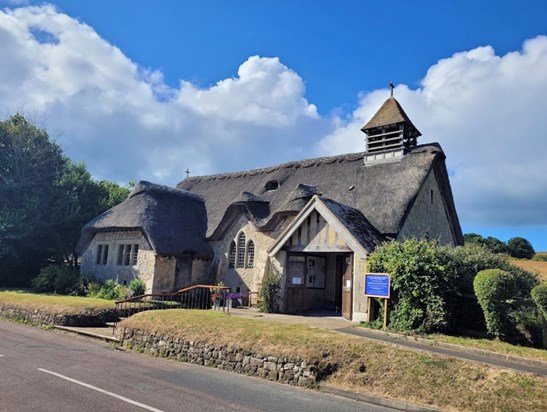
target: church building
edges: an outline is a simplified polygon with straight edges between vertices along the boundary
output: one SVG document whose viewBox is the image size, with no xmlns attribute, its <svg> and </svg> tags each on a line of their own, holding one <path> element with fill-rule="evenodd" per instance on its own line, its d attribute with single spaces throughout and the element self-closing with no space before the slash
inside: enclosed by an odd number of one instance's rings
<svg viewBox="0 0 547 412">
<path fill-rule="evenodd" d="M 271 273 L 278 273 L 282 278 L 279 310 L 284 313 L 302 313 L 316 309 L 337 310 L 346 318 L 357 322 L 368 319 L 364 282 L 367 256 L 382 242 L 410 238 L 437 239 L 441 244 L 462 245 L 463 238 L 452 194 L 443 151 L 437 143 L 417 145 L 420 134 L 395 98 L 389 97 L 362 130 L 365 135 L 365 152 L 295 161 L 261 169 L 185 178 L 174 189 L 141 181 L 124 202 L 99 216 L 84 226 L 78 248 L 82 258 L 81 273 L 94 273 L 100 278 L 114 278 L 124 283 L 137 276 L 145 280 L 148 292 L 170 292 L 194 284 L 215 284 L 222 282 L 234 292 L 247 293 L 259 290 L 264 277 Z"/>
</svg>

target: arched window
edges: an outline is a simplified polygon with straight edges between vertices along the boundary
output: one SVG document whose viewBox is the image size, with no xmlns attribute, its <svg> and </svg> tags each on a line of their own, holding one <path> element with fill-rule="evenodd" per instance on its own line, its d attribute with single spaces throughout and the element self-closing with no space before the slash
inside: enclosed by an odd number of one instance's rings
<svg viewBox="0 0 547 412">
<path fill-rule="evenodd" d="M 254 242 L 251 240 L 250 240 L 247 245 L 247 263 L 246 267 L 249 268 L 253 268 L 254 266 L 254 251 L 255 247 L 254 246 Z"/>
<path fill-rule="evenodd" d="M 232 241 L 230 245 L 229 254 L 229 267 L 233 268 L 234 266 L 235 268 L 236 256 L 236 245 L 235 241 Z"/>
<path fill-rule="evenodd" d="M 239 267 L 243 268 L 245 263 L 245 251 L 246 239 L 245 235 L 242 231 L 238 237 L 237 250 L 237 265 L 238 269 Z"/>
</svg>

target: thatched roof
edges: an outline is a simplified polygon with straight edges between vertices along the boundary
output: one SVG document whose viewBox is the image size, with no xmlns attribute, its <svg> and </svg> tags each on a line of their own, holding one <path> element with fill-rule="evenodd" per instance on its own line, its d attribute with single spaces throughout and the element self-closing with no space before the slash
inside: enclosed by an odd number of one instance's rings
<svg viewBox="0 0 547 412">
<path fill-rule="evenodd" d="M 207 236 L 214 238 L 236 218 L 235 214 L 245 210 L 260 230 L 269 230 L 279 216 L 289 214 L 296 215 L 310 199 L 305 198 L 290 200 L 296 193 L 306 193 L 310 197 L 316 193 L 321 193 L 326 197 L 360 211 L 383 236 L 397 236 L 414 201 L 428 174 L 433 170 L 437 178 L 457 242 L 464 242 L 455 209 L 444 160 L 444 153 L 438 144 L 429 144 L 415 147 L 399 161 L 380 163 L 365 166 L 363 160 L 364 153 L 356 153 L 291 162 L 267 168 L 231 173 L 187 178 L 178 184 L 177 188 L 198 193 L 204 197 L 208 218 Z M 243 192 L 250 192 L 269 202 L 258 208 L 247 203 L 243 205 L 239 202 Z M 267 190 L 274 186 L 272 182 L 279 184 L 276 190 Z"/>
<path fill-rule="evenodd" d="M 389 97 L 375 114 L 361 129 L 364 131 L 378 127 L 400 123 L 405 123 L 417 132 L 417 136 L 422 135 L 413 124 L 399 103 L 394 97 Z"/>
<path fill-rule="evenodd" d="M 377 246 L 385 240 L 375 227 L 374 228 L 362 213 L 358 210 L 346 205 L 341 204 L 330 199 L 321 198 L 321 200 L 325 205 L 338 219 L 348 230 L 351 234 L 363 247 L 367 252 L 371 252 L 375 250 Z"/>
<path fill-rule="evenodd" d="M 207 217 L 204 200 L 200 195 L 186 191 L 141 181 L 137 185 L 125 201 L 100 215 L 85 225 L 82 230 L 82 234 L 77 247 L 77 251 L 81 256 L 97 232 L 120 230 L 138 230 L 142 232 L 157 255 L 179 256 L 185 253 L 190 253 L 200 257 L 209 257 L 213 255 L 211 248 L 205 240 L 207 224 Z"/>
</svg>

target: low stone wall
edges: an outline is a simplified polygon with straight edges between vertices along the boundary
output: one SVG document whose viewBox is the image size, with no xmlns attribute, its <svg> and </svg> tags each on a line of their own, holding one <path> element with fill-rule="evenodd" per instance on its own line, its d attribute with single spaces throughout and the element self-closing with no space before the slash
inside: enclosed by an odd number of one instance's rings
<svg viewBox="0 0 547 412">
<path fill-rule="evenodd" d="M 39 325 L 50 325 L 75 326 L 88 327 L 97 326 L 101 326 L 108 322 L 112 322 L 117 321 L 117 314 L 115 310 L 108 310 L 92 313 L 70 314 L 57 314 L 48 312 L 43 310 L 24 308 L 16 306 L 4 305 L 0 304 L 0 316 L 11 319 L 28 322 Z"/>
<path fill-rule="evenodd" d="M 213 367 L 220 369 L 294 385 L 308 387 L 314 387 L 319 379 L 325 372 L 315 364 L 310 364 L 303 360 L 284 357 L 269 356 L 264 354 L 254 353 L 241 349 L 199 342 L 194 342 L 157 333 L 149 333 L 139 330 L 117 327 L 115 335 L 125 347 L 144 352 L 153 356 L 172 358 L 184 362 Z"/>
</svg>

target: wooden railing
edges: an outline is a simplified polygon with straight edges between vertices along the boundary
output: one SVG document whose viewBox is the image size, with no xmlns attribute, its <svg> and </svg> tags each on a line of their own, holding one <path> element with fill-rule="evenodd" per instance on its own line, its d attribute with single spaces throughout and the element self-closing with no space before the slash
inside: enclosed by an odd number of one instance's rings
<svg viewBox="0 0 547 412">
<path fill-rule="evenodd" d="M 175 309 L 177 308 L 194 309 L 210 309 L 228 312 L 230 307 L 229 297 L 230 287 L 212 285 L 196 285 L 178 290 L 173 293 L 168 293 L 146 294 L 118 301 L 115 302 L 117 311 L 119 317 L 127 317 L 139 312 L 150 310 Z"/>
</svg>

